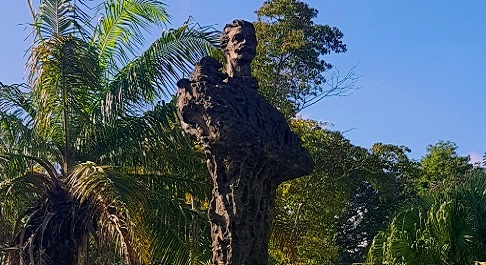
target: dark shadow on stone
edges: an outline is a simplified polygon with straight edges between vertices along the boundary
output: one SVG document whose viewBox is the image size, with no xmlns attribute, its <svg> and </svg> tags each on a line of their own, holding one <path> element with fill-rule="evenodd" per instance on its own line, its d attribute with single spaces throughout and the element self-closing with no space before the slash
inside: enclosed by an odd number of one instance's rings
<svg viewBox="0 0 486 265">
<path fill-rule="evenodd" d="M 192 78 L 178 81 L 178 113 L 184 131 L 194 136 L 204 149 L 207 159 L 208 168 L 213 181 L 213 188 L 209 214 L 211 225 L 213 264 L 263 265 L 268 263 L 268 243 L 277 186 L 281 183 L 310 173 L 313 168 L 313 162 L 308 152 L 304 149 L 298 136 L 292 133 L 283 115 L 269 104 L 258 92 L 258 81 L 251 76 L 250 62 L 255 55 L 256 41 L 252 23 L 240 20 L 236 20 L 225 27 L 222 38 L 222 47 L 228 61 L 227 74 L 221 72 L 222 64 L 210 57 L 202 58 L 196 66 Z"/>
</svg>

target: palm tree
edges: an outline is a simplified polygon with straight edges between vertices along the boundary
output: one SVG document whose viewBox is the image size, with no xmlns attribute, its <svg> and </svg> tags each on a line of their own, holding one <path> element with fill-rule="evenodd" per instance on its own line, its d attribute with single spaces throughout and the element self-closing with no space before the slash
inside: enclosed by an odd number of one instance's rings
<svg viewBox="0 0 486 265">
<path fill-rule="evenodd" d="M 27 67 L 29 72 L 27 83 L 19 85 L 0 85 L 0 262 L 8 264 L 92 264 L 99 263 L 146 264 L 150 263 L 187 264 L 203 255 L 206 246 L 201 239 L 201 228 L 206 225 L 205 217 L 186 198 L 202 201 L 207 198 L 207 179 L 202 161 L 188 138 L 181 133 L 172 103 L 153 104 L 172 94 L 175 83 L 201 57 L 211 53 L 217 39 L 214 31 L 187 23 L 178 29 L 163 31 L 160 37 L 143 52 L 144 36 L 151 25 L 164 26 L 167 22 L 168 15 L 164 2 L 155 0 L 106 0 L 94 6 L 89 0 L 42 0 L 36 10 L 29 0 L 34 21 L 32 25 L 33 44 L 29 52 Z"/>
<path fill-rule="evenodd" d="M 378 234 L 375 238 L 368 254 L 368 263 L 373 264 L 442 264 L 446 265 L 469 264 L 476 260 L 485 260 L 486 238 L 486 175 L 484 170 L 477 170 L 468 177 L 466 182 L 452 190 L 437 193 L 422 199 L 402 209 L 393 220 L 388 229 Z"/>
</svg>

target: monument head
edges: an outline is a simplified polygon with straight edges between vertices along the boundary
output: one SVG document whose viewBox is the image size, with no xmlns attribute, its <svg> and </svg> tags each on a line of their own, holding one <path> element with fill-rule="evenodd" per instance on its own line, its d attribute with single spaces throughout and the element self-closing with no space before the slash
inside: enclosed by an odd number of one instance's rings
<svg viewBox="0 0 486 265">
<path fill-rule="evenodd" d="M 221 36 L 221 48 L 226 57 L 228 65 L 227 72 L 229 76 L 247 76 L 251 75 L 250 64 L 256 54 L 256 48 L 257 42 L 255 34 L 255 29 L 252 23 L 242 20 L 235 20 L 231 23 L 226 25 Z"/>
</svg>

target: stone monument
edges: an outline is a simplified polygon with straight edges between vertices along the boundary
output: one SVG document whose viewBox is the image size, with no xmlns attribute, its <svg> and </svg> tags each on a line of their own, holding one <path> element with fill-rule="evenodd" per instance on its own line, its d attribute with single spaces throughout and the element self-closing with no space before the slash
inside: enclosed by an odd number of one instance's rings
<svg viewBox="0 0 486 265">
<path fill-rule="evenodd" d="M 258 92 L 258 81 L 251 76 L 250 64 L 255 56 L 257 43 L 253 26 L 249 21 L 235 20 L 224 28 L 221 39 L 221 46 L 227 60 L 226 73 L 221 72 L 223 65 L 211 57 L 202 58 L 197 65 L 191 78 L 180 80 L 177 105 L 179 118 L 184 131 L 194 136 L 203 148 L 207 159 L 207 164 L 213 183 L 212 196 L 209 213 L 212 241 L 213 265 L 262 265 L 268 262 L 268 245 L 277 185 L 281 183 L 310 173 L 313 168 L 313 162 L 308 152 L 304 149 L 298 136 L 292 133 L 283 115 L 269 104 Z"/>
</svg>

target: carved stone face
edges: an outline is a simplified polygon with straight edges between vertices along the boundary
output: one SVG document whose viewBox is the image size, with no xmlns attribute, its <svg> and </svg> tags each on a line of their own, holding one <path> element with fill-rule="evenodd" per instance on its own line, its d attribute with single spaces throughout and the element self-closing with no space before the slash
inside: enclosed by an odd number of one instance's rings
<svg viewBox="0 0 486 265">
<path fill-rule="evenodd" d="M 256 54 L 256 41 L 255 32 L 249 27 L 232 27 L 227 31 L 227 35 L 229 40 L 227 44 L 226 51 L 226 55 L 228 60 L 232 60 L 241 63 L 250 63 L 254 58 Z"/>
</svg>

